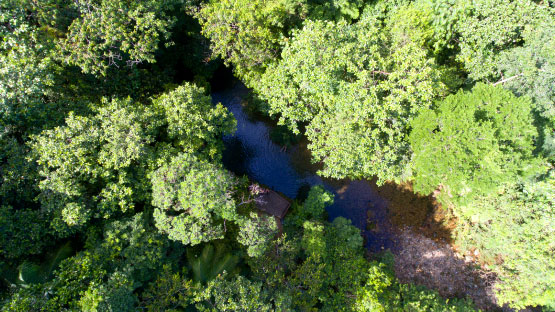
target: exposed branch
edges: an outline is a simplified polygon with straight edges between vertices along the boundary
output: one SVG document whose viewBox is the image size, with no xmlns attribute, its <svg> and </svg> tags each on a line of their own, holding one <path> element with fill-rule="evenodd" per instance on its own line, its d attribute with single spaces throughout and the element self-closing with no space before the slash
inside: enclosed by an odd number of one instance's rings
<svg viewBox="0 0 555 312">
<path fill-rule="evenodd" d="M 495 83 L 493 83 L 493 86 L 507 82 L 517 78 L 523 75 L 523 73 L 521 73 L 519 74 L 514 76 L 508 77 L 510 78 L 503 79 Z"/>
<path fill-rule="evenodd" d="M 374 74 L 380 74 L 385 75 L 387 76 L 391 74 L 391 73 L 383 71 L 377 70 L 373 70 L 375 71 L 370 71 Z"/>
</svg>

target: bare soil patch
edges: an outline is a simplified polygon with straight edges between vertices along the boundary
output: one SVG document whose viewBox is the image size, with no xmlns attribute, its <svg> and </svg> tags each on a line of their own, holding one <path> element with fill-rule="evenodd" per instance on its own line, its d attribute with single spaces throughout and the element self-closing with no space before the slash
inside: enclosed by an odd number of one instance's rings
<svg viewBox="0 0 555 312">
<path fill-rule="evenodd" d="M 418 232 L 427 237 L 436 241 L 445 242 L 453 246 L 454 242 L 454 237 L 452 233 L 456 229 L 457 220 L 449 215 L 448 211 L 441 206 L 435 199 L 433 195 L 425 196 L 414 193 L 412 186 L 408 183 L 397 184 L 393 183 L 387 183 L 381 186 L 377 186 L 374 179 L 372 182 L 380 196 L 384 198 L 388 201 L 388 212 L 391 223 L 397 228 L 408 227 L 419 230 Z"/>
<path fill-rule="evenodd" d="M 379 194 L 388 201 L 388 210 L 389 218 L 394 228 L 396 241 L 394 250 L 391 250 L 395 257 L 395 273 L 401 282 L 419 284 L 438 291 L 443 297 L 450 298 L 456 297 L 461 298 L 466 297 L 472 299 L 477 307 L 485 311 L 511 311 L 497 305 L 494 292 L 494 288 L 497 281 L 495 274 L 489 272 L 480 266 L 478 259 L 479 252 L 468 251 L 464 256 L 457 250 L 453 235 L 457 225 L 457 220 L 449 214 L 448 210 L 442 207 L 435 199 L 433 195 L 425 196 L 415 194 L 410 184 L 387 183 L 384 185 L 375 187 Z"/>
<path fill-rule="evenodd" d="M 395 257 L 395 272 L 400 281 L 406 283 L 413 283 L 437 290 L 444 297 L 455 297 L 460 298 L 467 297 L 473 300 L 477 307 L 486 311 L 503 311 L 496 303 L 494 288 L 496 281 L 495 274 L 486 271 L 476 265 L 473 258 L 468 256 L 463 257 L 456 253 L 448 243 L 433 240 L 406 227 L 398 230 L 397 240 L 397 248 L 392 251 Z"/>
</svg>

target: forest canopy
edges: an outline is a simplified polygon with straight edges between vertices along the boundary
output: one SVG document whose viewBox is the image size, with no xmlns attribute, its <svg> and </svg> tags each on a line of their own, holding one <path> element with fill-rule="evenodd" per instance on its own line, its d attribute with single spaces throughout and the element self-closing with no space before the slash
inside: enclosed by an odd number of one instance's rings
<svg viewBox="0 0 555 312">
<path fill-rule="evenodd" d="M 437 290 L 400 282 L 394 271 L 395 258 L 390 252 L 369 253 L 360 230 L 344 217 L 329 219 L 326 208 L 334 203 L 334 195 L 318 184 L 306 190 L 305 196 L 294 199 L 283 221 L 257 209 L 258 182 L 232 172 L 223 164 L 224 140 L 240 127 L 232 111 L 210 94 L 224 83 L 226 67 L 250 92 L 243 106 L 259 119 L 277 124 L 285 146 L 305 142 L 320 176 L 332 179 L 360 179 L 407 185 L 421 196 L 431 196 L 456 223 L 451 239 L 461 252 L 478 251 L 475 261 L 496 276 L 495 304 L 516 309 L 531 307 L 555 311 L 555 6 L 554 1 L 518 0 L 163 0 L 3 0 L 0 4 L 0 311 L 473 311 L 479 308 L 468 298 L 442 298 Z"/>
</svg>

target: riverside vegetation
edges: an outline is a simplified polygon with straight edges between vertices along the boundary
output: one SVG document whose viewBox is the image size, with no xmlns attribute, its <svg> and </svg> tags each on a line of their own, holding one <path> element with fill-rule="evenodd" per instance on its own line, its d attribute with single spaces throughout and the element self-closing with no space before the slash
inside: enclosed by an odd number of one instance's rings
<svg viewBox="0 0 555 312">
<path fill-rule="evenodd" d="M 294 202 L 280 229 L 274 219 L 258 213 L 249 179 L 233 175 L 222 165 L 223 136 L 234 133 L 237 125 L 232 113 L 210 99 L 210 83 L 221 66 L 228 66 L 252 92 L 251 108 L 280 121 L 279 136 L 289 143 L 305 136 L 314 162 L 323 164 L 319 174 L 329 178 L 374 179 L 379 183 L 408 183 L 421 195 L 432 194 L 457 221 L 453 239 L 464 250 L 479 250 L 479 258 L 498 279 L 494 293 L 499 304 L 516 309 L 535 307 L 555 311 L 555 10 L 554 1 L 510 0 L 134 0 L 4 0 L 0 2 L 0 295 L 2 311 L 468 311 L 476 309 L 468 298 L 442 298 L 436 291 L 398 281 L 393 272 L 393 257 L 388 252 L 366 256 L 360 231 L 345 218 L 327 219 L 325 207 L 333 203 L 333 196 L 319 186 L 311 188 L 305 200 Z"/>
</svg>

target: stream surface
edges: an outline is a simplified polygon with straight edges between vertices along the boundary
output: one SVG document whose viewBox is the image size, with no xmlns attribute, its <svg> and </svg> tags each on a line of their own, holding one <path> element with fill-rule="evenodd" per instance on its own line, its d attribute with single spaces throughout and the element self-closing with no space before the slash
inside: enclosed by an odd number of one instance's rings
<svg viewBox="0 0 555 312">
<path fill-rule="evenodd" d="M 387 217 L 387 200 L 379 196 L 368 181 L 362 180 L 336 180 L 322 178 L 316 174 L 317 168 L 310 160 L 311 156 L 304 143 L 300 143 L 285 150 L 280 146 L 271 141 L 269 134 L 274 125 L 266 120 L 250 117 L 243 108 L 242 104 L 243 100 L 250 92 L 241 82 L 235 82 L 232 86 L 212 93 L 212 99 L 214 103 L 221 103 L 232 112 L 237 121 L 237 131 L 232 135 L 224 137 L 225 148 L 223 158 L 224 165 L 237 175 L 246 175 L 252 180 L 262 184 L 293 199 L 306 192 L 310 186 L 322 185 L 335 195 L 334 204 L 326 208 L 330 221 L 340 216 L 351 220 L 352 224 L 361 229 L 367 249 L 373 252 L 393 247 L 393 233 L 391 225 Z M 371 216 L 374 229 L 366 230 L 367 215 Z"/>
</svg>

